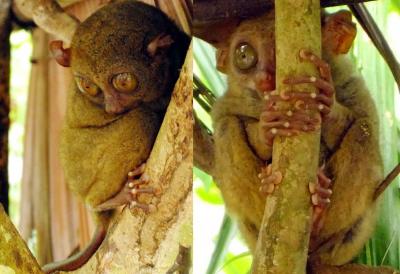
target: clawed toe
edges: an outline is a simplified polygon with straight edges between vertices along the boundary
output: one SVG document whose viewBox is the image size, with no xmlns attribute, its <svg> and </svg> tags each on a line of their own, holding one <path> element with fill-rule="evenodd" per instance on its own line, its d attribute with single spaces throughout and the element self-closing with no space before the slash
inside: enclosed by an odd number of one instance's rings
<svg viewBox="0 0 400 274">
<path fill-rule="evenodd" d="M 282 180 L 282 173 L 279 171 L 272 171 L 272 165 L 270 164 L 263 168 L 262 168 L 260 173 L 258 174 L 258 178 L 259 178 L 261 182 L 261 186 L 259 187 L 259 191 L 264 195 L 268 195 L 273 193 L 279 186 Z"/>
<path fill-rule="evenodd" d="M 161 190 L 156 188 L 150 187 L 140 187 L 149 183 L 148 175 L 144 174 L 145 164 L 143 164 L 128 173 L 128 179 L 121 191 L 111 198 L 104 202 L 94 208 L 95 211 L 103 211 L 113 209 L 123 205 L 128 205 L 131 210 L 135 208 L 139 208 L 143 210 L 147 213 L 155 211 L 155 206 L 150 204 L 138 203 L 138 196 L 142 194 L 150 194 L 155 196 L 159 196 L 161 194 Z"/>
<path fill-rule="evenodd" d="M 312 230 L 312 231 L 315 236 L 319 232 L 322 227 L 323 223 L 323 216 L 324 212 L 331 201 L 330 198 L 332 195 L 331 185 L 332 181 L 324 174 L 324 165 L 318 170 L 317 177 L 317 183 L 309 183 L 309 189 L 311 196 L 311 202 L 313 206 Z"/>
</svg>

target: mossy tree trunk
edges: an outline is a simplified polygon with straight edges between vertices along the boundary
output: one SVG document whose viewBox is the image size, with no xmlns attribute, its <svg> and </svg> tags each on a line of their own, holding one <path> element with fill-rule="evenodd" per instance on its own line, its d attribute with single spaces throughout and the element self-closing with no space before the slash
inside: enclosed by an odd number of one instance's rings
<svg viewBox="0 0 400 274">
<path fill-rule="evenodd" d="M 309 182 L 315 182 L 316 178 L 319 154 L 320 130 L 310 133 L 305 133 L 289 138 L 275 138 L 273 149 L 273 170 L 280 170 L 283 175 L 283 181 L 273 195 L 268 197 L 256 249 L 252 270 L 253 274 L 277 273 L 282 274 L 288 273 L 297 274 L 305 273 L 310 232 L 312 211 L 308 186 Z M 288 76 L 309 75 L 317 76 L 317 70 L 309 63 L 301 62 L 299 58 L 299 49 L 307 49 L 320 56 L 321 48 L 320 9 L 318 0 L 275 0 L 276 30 L 276 75 L 277 91 L 283 91 L 289 87 L 281 83 Z M 316 91 L 309 85 L 298 85 L 295 91 Z M 284 109 L 290 106 L 281 105 Z"/>
<path fill-rule="evenodd" d="M 9 95 L 10 67 L 10 45 L 11 23 L 11 0 L 2 0 L 0 4 L 0 202 L 3 206 L 6 212 L 8 212 L 9 201 L 8 196 L 8 141 L 9 119 L 10 102 Z"/>
<path fill-rule="evenodd" d="M 36 274 L 43 273 L 40 269 L 39 265 L 30 252 L 28 248 L 16 229 L 6 214 L 2 206 L 0 204 L 0 273 L 8 274 L 9 273 L 25 273 Z"/>
</svg>

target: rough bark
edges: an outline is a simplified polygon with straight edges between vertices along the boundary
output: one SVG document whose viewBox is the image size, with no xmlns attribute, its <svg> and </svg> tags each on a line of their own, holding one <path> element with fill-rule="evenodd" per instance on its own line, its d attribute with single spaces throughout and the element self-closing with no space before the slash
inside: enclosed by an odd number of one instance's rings
<svg viewBox="0 0 400 274">
<path fill-rule="evenodd" d="M 23 240 L 18 233 L 16 229 L 6 214 L 2 206 L 0 204 L 0 273 L 8 274 L 15 273 L 28 273 L 32 274 L 43 273 L 40 268 L 36 261 Z"/>
<path fill-rule="evenodd" d="M 319 150 L 320 130 L 310 133 L 305 133 L 289 138 L 275 138 L 273 146 L 273 170 L 280 170 L 283 175 L 283 181 L 273 195 L 268 197 L 256 249 L 252 270 L 252 274 L 279 273 L 291 273 L 296 274 L 305 273 L 312 212 L 308 184 L 316 180 Z M 320 5 L 318 0 L 277 0 L 275 4 L 276 28 L 276 80 L 278 92 L 289 88 L 281 83 L 287 76 L 303 75 L 318 75 L 310 63 L 304 63 L 299 60 L 299 49 L 307 49 L 320 56 L 321 33 L 320 26 Z M 309 84 L 299 87 L 304 91 L 313 91 Z"/>
<path fill-rule="evenodd" d="M 88 263 L 80 269 L 71 273 L 133 273 L 165 273 L 174 265 L 181 246 L 191 247 L 192 243 L 192 178 L 193 156 L 192 83 L 192 50 L 190 49 L 187 55 L 186 61 L 174 90 L 165 118 L 147 164 L 145 173 L 149 176 L 151 181 L 150 186 L 156 187 L 162 190 L 162 197 L 144 197 L 140 202 L 152 202 L 158 207 L 154 213 L 146 214 L 139 210 L 132 214 L 127 208 L 118 216 L 105 241 Z"/>
<path fill-rule="evenodd" d="M 35 23 L 41 28 L 47 32 L 61 39 L 67 43 L 69 43 L 75 30 L 79 23 L 77 19 L 65 13 L 63 9 L 56 1 L 52 0 L 15 0 L 15 9 L 20 13 L 26 18 L 32 18 Z"/>
<path fill-rule="evenodd" d="M 0 4 L 0 202 L 8 213 L 9 200 L 8 197 L 8 190 L 9 186 L 8 181 L 8 141 L 9 119 L 10 104 L 9 93 L 10 69 L 10 41 L 9 41 L 11 30 L 11 23 L 10 12 L 11 0 L 3 0 Z"/>
</svg>

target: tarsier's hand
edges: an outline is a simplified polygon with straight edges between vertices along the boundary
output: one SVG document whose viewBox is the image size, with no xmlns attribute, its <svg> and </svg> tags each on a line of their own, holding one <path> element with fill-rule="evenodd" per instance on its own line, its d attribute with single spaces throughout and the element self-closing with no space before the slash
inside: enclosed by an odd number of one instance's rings
<svg viewBox="0 0 400 274">
<path fill-rule="evenodd" d="M 312 235 L 316 235 L 322 227 L 323 223 L 323 214 L 327 206 L 330 202 L 330 196 L 332 195 L 332 191 L 330 188 L 331 184 L 331 180 L 324 174 L 324 165 L 318 170 L 317 177 L 317 181 L 309 184 L 310 197 L 310 201 L 313 207 L 312 226 Z M 279 186 L 283 178 L 281 171 L 272 171 L 272 164 L 267 164 L 264 168 L 263 166 L 260 173 L 258 176 L 261 181 L 260 192 L 265 195 L 269 195 L 273 193 Z"/>
<path fill-rule="evenodd" d="M 299 55 L 302 60 L 310 62 L 316 66 L 321 77 L 298 76 L 285 79 L 283 83 L 290 86 L 307 83 L 314 85 L 319 92 L 318 93 L 300 92 L 294 92 L 290 89 L 278 94 L 274 91 L 268 91 L 264 93 L 264 98 L 266 102 L 264 109 L 260 116 L 260 135 L 262 141 L 268 145 L 272 145 L 274 136 L 291 136 L 296 135 L 300 132 L 312 131 L 316 129 L 320 126 L 320 116 L 311 117 L 307 110 L 315 110 L 319 111 L 324 119 L 330 113 L 331 107 L 334 101 L 333 98 L 335 91 L 332 79 L 329 65 L 319 57 L 312 53 L 305 50 L 301 50 Z M 291 103 L 293 107 L 289 110 L 278 110 L 277 105 L 278 102 L 284 102 Z"/>
</svg>

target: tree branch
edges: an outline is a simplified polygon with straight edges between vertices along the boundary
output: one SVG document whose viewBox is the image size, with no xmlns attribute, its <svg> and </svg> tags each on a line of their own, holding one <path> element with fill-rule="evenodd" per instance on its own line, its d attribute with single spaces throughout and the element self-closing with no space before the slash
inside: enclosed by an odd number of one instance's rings
<svg viewBox="0 0 400 274">
<path fill-rule="evenodd" d="M 9 184 L 8 179 L 8 143 L 9 121 L 10 104 L 9 93 L 10 69 L 10 45 L 11 23 L 10 12 L 11 0 L 2 0 L 0 7 L 0 85 L 0 202 L 4 207 L 6 212 L 8 212 L 8 202 L 9 204 L 8 193 Z"/>
<path fill-rule="evenodd" d="M 400 65 L 397 60 L 388 43 L 377 25 L 365 6 L 366 5 L 360 4 L 353 4 L 348 6 L 352 12 L 357 19 L 361 24 L 364 30 L 368 35 L 388 65 L 393 75 L 398 87 L 400 93 Z"/>
<path fill-rule="evenodd" d="M 27 18 L 32 18 L 35 23 L 41 28 L 47 32 L 61 39 L 67 43 L 70 43 L 73 35 L 79 23 L 77 19 L 67 14 L 63 9 L 56 1 L 52 0 L 15 0 L 15 8 Z"/>
<path fill-rule="evenodd" d="M 374 200 L 378 198 L 386 189 L 391 183 L 400 173 L 400 164 L 397 164 L 397 165 L 386 177 L 380 184 L 376 190 L 374 194 Z"/>
<path fill-rule="evenodd" d="M 195 0 L 195 3 L 193 7 L 193 12 L 194 24 L 195 26 L 202 22 L 207 22 L 226 19 L 234 17 L 250 17 L 264 13 L 274 7 L 274 0 Z M 362 2 L 375 1 L 373 0 L 321 0 L 320 2 L 322 7 L 334 6 L 358 3 Z"/>
<path fill-rule="evenodd" d="M 267 199 L 262 223 L 260 228 L 252 270 L 252 274 L 280 273 L 305 274 L 309 242 L 312 210 L 309 198 L 308 184 L 315 181 L 317 170 L 319 154 L 320 130 L 309 133 L 304 133 L 290 138 L 274 137 L 272 161 L 272 170 L 282 172 L 283 178 L 279 188 Z M 320 56 L 321 51 L 320 5 L 318 0 L 275 0 L 275 31 L 276 47 L 280 49 L 276 53 L 276 80 L 278 93 L 288 88 L 282 82 L 289 76 L 298 75 L 317 75 L 316 69 L 309 63 L 301 62 L 298 56 L 300 49 L 307 49 Z M 305 90 L 311 92 L 315 90 L 309 85 Z M 285 104 L 280 108 L 287 109 Z"/>
<path fill-rule="evenodd" d="M 26 245 L 24 241 L 20 236 L 18 232 L 14 226 L 11 222 L 4 210 L 0 204 L 0 273 L 24 273 L 39 274 L 43 273 L 40 268 L 38 264 Z"/>
<path fill-rule="evenodd" d="M 151 154 L 146 164 L 145 172 L 150 178 L 150 186 L 161 189 L 163 194 L 159 197 L 140 195 L 140 202 L 149 203 L 154 199 L 153 203 L 157 204 L 157 211 L 147 214 L 139 209 L 132 215 L 127 207 L 119 216 L 114 225 L 110 228 L 108 236 L 100 248 L 87 264 L 80 269 L 70 273 L 101 273 L 105 272 L 120 273 L 166 273 L 174 264 L 181 246 L 191 247 L 192 243 L 192 178 L 193 156 L 192 81 L 192 48 L 187 53 L 186 61 L 174 90 L 171 101 Z"/>
</svg>

